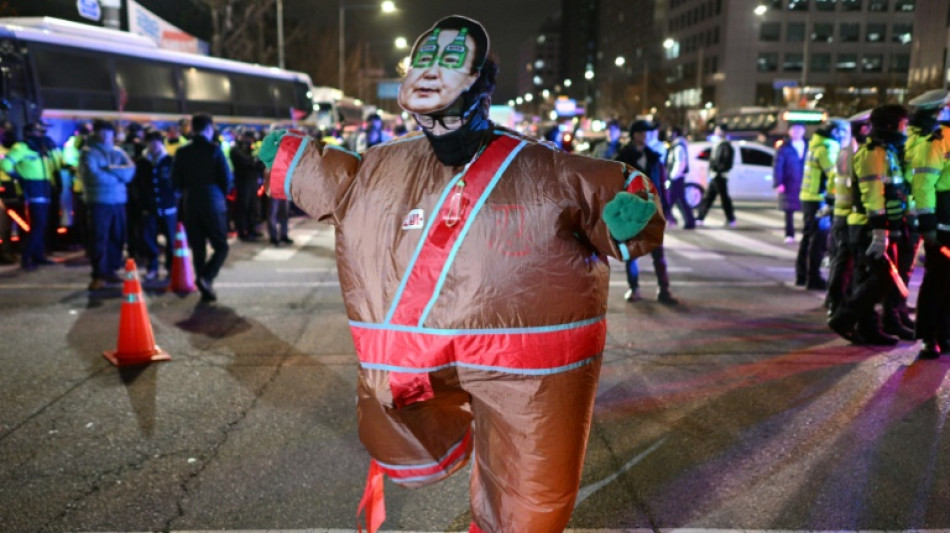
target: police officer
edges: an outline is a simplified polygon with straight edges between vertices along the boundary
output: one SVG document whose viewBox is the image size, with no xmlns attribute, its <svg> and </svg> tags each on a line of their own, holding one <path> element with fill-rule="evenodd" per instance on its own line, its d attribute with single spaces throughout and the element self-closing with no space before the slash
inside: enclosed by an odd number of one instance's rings
<svg viewBox="0 0 950 533">
<path fill-rule="evenodd" d="M 72 197 L 74 217 L 69 232 L 70 241 L 72 245 L 78 245 L 88 249 L 88 243 L 87 210 L 79 172 L 82 151 L 92 134 L 92 126 L 88 123 L 79 123 L 73 135 L 68 138 L 62 149 L 64 167 L 69 171 L 71 179 Z"/>
<path fill-rule="evenodd" d="M 21 265 L 24 270 L 33 270 L 40 265 L 53 264 L 46 256 L 46 243 L 45 239 L 50 213 L 50 206 L 55 190 L 56 175 L 63 165 L 57 149 L 52 151 L 44 139 L 45 127 L 42 123 L 34 122 L 24 126 L 24 140 L 14 144 L 2 162 L 2 170 L 21 183 L 29 215 L 30 230 L 21 260 Z"/>
<path fill-rule="evenodd" d="M 829 185 L 833 184 L 837 174 L 837 161 L 841 142 L 850 132 L 850 124 L 842 119 L 829 119 L 810 139 L 801 189 L 799 195 L 803 219 L 803 233 L 799 248 L 796 264 L 796 285 L 803 286 L 810 290 L 827 290 L 827 281 L 821 276 L 820 267 L 826 251 L 829 226 L 830 207 L 834 202 L 834 196 L 828 193 Z"/>
<path fill-rule="evenodd" d="M 905 215 L 907 207 L 907 196 L 904 186 L 902 166 L 908 119 L 907 110 L 901 105 L 887 104 L 875 108 L 869 116 L 872 128 L 870 136 L 854 157 L 854 173 L 857 179 L 857 191 L 854 195 L 854 211 L 848 218 L 854 228 L 851 241 L 856 262 L 853 293 L 838 307 L 828 322 L 830 328 L 843 337 L 859 344 L 894 345 L 898 339 L 882 332 L 874 307 L 893 286 L 888 272 L 887 255 L 889 240 L 888 231 L 892 226 L 898 228 Z"/>
<path fill-rule="evenodd" d="M 929 135 L 924 136 L 925 126 L 914 144 L 907 153 L 908 171 L 913 176 L 912 195 L 914 199 L 919 233 L 923 238 L 926 254 L 924 278 L 919 292 L 915 337 L 924 341 L 918 356 L 922 359 L 933 359 L 950 349 L 948 338 L 950 334 L 950 156 L 950 126 L 936 123 L 941 112 L 945 114 L 950 98 L 945 90 L 927 92 L 910 103 L 916 105 L 920 114 L 926 109 L 932 120 L 927 121 L 933 128 Z"/>
<path fill-rule="evenodd" d="M 849 118 L 851 135 L 842 141 L 837 163 L 837 172 L 830 191 L 835 199 L 833 206 L 833 222 L 831 232 L 831 242 L 828 288 L 825 304 L 830 317 L 850 291 L 855 260 L 850 245 L 850 227 L 848 221 L 849 216 L 852 212 L 855 181 L 853 177 L 853 158 L 859 147 L 866 139 L 870 125 L 869 120 L 870 110 L 866 110 Z"/>
</svg>

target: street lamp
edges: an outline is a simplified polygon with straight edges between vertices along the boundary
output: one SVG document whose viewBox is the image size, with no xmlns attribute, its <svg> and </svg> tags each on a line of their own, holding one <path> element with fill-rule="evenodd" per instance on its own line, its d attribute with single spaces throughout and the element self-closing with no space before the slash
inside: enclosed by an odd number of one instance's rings
<svg viewBox="0 0 950 533">
<path fill-rule="evenodd" d="M 761 4 L 759 4 L 754 8 L 754 12 L 757 16 L 761 16 L 765 14 L 766 13 L 768 9 L 765 5 Z"/>
<path fill-rule="evenodd" d="M 338 64 L 339 86 L 340 91 L 345 93 L 344 84 L 344 66 L 345 60 L 344 56 L 345 38 L 345 9 L 374 9 L 379 8 L 384 13 L 388 14 L 396 11 L 396 6 L 394 2 L 390 0 L 383 1 L 379 4 L 365 4 L 345 5 L 344 0 L 339 0 L 339 43 Z"/>
<path fill-rule="evenodd" d="M 625 57 L 623 56 L 617 56 L 614 62 L 617 67 L 623 67 L 625 63 Z"/>
<path fill-rule="evenodd" d="M 396 38 L 394 44 L 396 49 L 403 50 L 401 49 L 405 49 L 408 47 L 408 43 L 406 38 L 401 36 Z"/>
</svg>

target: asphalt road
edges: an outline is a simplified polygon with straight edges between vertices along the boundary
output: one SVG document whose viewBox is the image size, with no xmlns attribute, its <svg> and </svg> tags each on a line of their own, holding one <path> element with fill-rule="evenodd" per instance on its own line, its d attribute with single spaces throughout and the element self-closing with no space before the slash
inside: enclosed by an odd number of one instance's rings
<svg viewBox="0 0 950 533">
<path fill-rule="evenodd" d="M 148 293 L 147 305 L 157 341 L 173 361 L 117 370 L 100 355 L 116 346 L 121 291 L 87 294 L 88 268 L 79 257 L 59 256 L 63 263 L 26 274 L 10 266 L 0 270 L 0 532 L 265 530 L 352 531 L 369 460 L 357 438 L 355 408 L 356 364 L 334 268 L 330 228 L 296 218 L 291 248 L 237 242 L 217 284 L 219 303 L 200 306 L 195 296 Z M 781 214 L 769 205 L 740 205 L 738 228 L 723 228 L 721 211 L 709 216 L 707 228 L 689 232 L 673 227 L 666 238 L 673 288 L 682 305 L 670 308 L 654 301 L 655 282 L 649 258 L 640 259 L 645 300 L 627 304 L 622 265 L 615 265 L 609 304 L 607 345 L 580 495 L 570 527 L 577 531 L 701 529 L 778 530 L 865 530 L 950 529 L 950 432 L 943 427 L 950 404 L 949 360 L 914 362 L 918 347 L 906 342 L 888 350 L 851 346 L 825 329 L 821 295 L 792 286 L 795 247 L 782 243 Z M 413 492 L 386 484 L 388 531 L 463 531 L 469 520 L 466 470 L 438 485 Z M 913 302 L 921 278 L 918 270 L 911 285 Z"/>
</svg>

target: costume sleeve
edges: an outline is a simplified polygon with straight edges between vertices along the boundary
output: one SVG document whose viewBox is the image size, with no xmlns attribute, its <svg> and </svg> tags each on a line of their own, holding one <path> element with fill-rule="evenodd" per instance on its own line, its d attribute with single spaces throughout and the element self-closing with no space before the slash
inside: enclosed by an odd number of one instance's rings
<svg viewBox="0 0 950 533">
<path fill-rule="evenodd" d="M 553 152 L 561 183 L 573 195 L 577 208 L 574 218 L 580 232 L 600 252 L 624 260 L 644 255 L 662 245 L 665 222 L 659 196 L 655 187 L 649 178 L 626 164 L 557 152 Z M 632 238 L 620 243 L 613 238 L 603 218 L 605 206 L 620 193 L 624 191 L 654 203 L 657 209 L 644 228 Z"/>
<path fill-rule="evenodd" d="M 910 160 L 908 169 L 912 179 L 912 194 L 915 201 L 920 232 L 933 231 L 936 227 L 936 185 L 945 164 L 946 141 L 942 139 L 927 139 L 916 146 L 912 154 L 908 154 Z"/>
<path fill-rule="evenodd" d="M 270 170 L 269 189 L 272 197 L 278 199 L 291 199 L 300 208 L 314 219 L 334 223 L 338 221 L 337 210 L 357 174 L 361 157 L 354 153 L 332 145 L 322 145 L 317 139 L 294 133 L 288 133 L 281 138 L 280 144 Z"/>
</svg>

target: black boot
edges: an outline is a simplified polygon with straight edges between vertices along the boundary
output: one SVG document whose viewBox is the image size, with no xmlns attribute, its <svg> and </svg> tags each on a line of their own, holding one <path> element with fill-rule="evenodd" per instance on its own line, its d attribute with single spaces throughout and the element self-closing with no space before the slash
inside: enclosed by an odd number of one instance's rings
<svg viewBox="0 0 950 533">
<path fill-rule="evenodd" d="M 827 324 L 829 328 L 843 338 L 850 341 L 854 341 L 854 331 L 856 320 L 856 315 L 845 306 L 839 306 L 827 321 Z"/>
<path fill-rule="evenodd" d="M 898 338 L 885 334 L 881 329 L 880 322 L 876 313 L 871 313 L 860 321 L 856 329 L 854 343 L 859 344 L 882 346 L 892 346 L 898 344 Z"/>
<path fill-rule="evenodd" d="M 882 323 L 884 333 L 898 337 L 899 339 L 911 341 L 915 339 L 913 326 L 909 327 L 904 325 L 897 310 L 893 310 L 885 313 Z"/>
<path fill-rule="evenodd" d="M 924 360 L 930 360 L 937 359 L 940 355 L 941 351 L 939 347 L 935 344 L 931 342 L 925 342 L 923 346 L 918 355 L 918 358 Z"/>
</svg>

